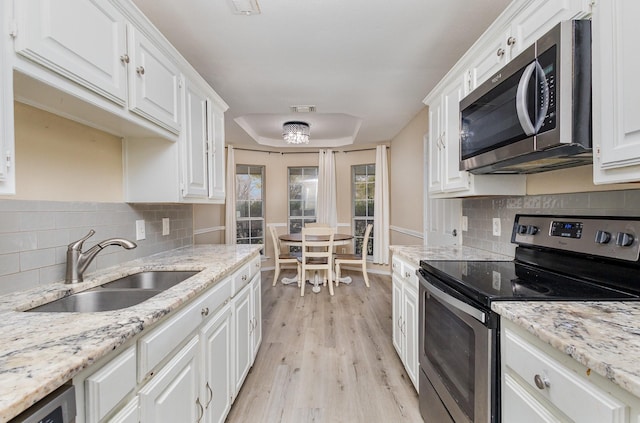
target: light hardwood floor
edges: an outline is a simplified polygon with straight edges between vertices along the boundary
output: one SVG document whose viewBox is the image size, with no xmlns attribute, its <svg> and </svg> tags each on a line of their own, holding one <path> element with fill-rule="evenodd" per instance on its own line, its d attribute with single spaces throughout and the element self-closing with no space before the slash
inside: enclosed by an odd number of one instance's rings
<svg viewBox="0 0 640 423">
<path fill-rule="evenodd" d="M 417 395 L 392 344 L 391 277 L 370 274 L 371 289 L 366 288 L 361 273 L 346 271 L 354 280 L 352 284 L 336 287 L 335 297 L 330 297 L 326 287 L 317 295 L 307 289 L 303 298 L 296 284 L 285 286 L 279 283 L 272 288 L 273 271 L 262 272 L 263 340 L 255 362 L 227 419 L 227 423 L 266 422 L 298 423 L 311 422 L 325 423 L 342 422 L 355 423 L 422 422 L 419 412 Z M 294 273 L 284 273 L 288 277 L 293 277 Z"/>
</svg>

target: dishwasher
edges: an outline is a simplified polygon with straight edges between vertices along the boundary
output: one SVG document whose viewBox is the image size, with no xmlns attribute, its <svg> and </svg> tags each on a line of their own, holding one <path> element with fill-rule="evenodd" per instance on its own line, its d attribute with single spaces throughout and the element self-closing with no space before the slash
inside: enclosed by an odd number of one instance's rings
<svg viewBox="0 0 640 423">
<path fill-rule="evenodd" d="M 10 421 L 9 423 L 74 423 L 76 414 L 75 391 L 73 385 L 64 385 L 53 392 Z"/>
</svg>

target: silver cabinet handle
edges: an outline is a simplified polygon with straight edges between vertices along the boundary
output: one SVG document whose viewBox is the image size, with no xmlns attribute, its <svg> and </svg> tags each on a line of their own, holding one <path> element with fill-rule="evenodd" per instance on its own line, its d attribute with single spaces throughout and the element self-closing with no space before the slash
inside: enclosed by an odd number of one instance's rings
<svg viewBox="0 0 640 423">
<path fill-rule="evenodd" d="M 506 51 L 502 48 L 499 48 L 496 52 L 497 56 L 500 57 L 504 56 L 505 52 Z"/>
<path fill-rule="evenodd" d="M 507 39 L 507 45 L 511 46 L 515 44 L 516 42 L 516 38 L 512 36 Z"/>
<path fill-rule="evenodd" d="M 144 75 L 145 71 L 145 70 L 143 66 L 140 66 L 136 68 L 136 71 L 138 75 Z"/>
<path fill-rule="evenodd" d="M 208 391 L 210 396 L 205 407 L 206 408 L 208 409 L 208 407 L 210 404 L 213 398 L 213 392 L 209 384 L 209 382 L 207 382 L 206 385 L 206 387 Z"/>
<path fill-rule="evenodd" d="M 123 54 L 125 55 L 120 56 L 120 59 L 122 63 L 127 64 L 130 62 L 130 59 L 128 55 L 127 54 Z"/>
<path fill-rule="evenodd" d="M 546 377 L 538 375 L 537 373 L 534 377 L 534 382 L 536 386 L 537 387 L 541 390 L 543 390 L 548 387 L 550 387 L 550 381 Z"/>
<path fill-rule="evenodd" d="M 411 275 L 411 273 L 409 272 L 405 272 L 405 278 L 409 278 Z"/>
<path fill-rule="evenodd" d="M 199 398 L 196 399 L 196 404 L 198 405 L 199 409 L 199 416 L 197 420 L 198 423 L 199 423 L 204 415 L 204 410 L 202 405 L 199 400 Z"/>
<path fill-rule="evenodd" d="M 208 307 L 204 307 L 203 309 L 202 307 L 201 314 L 203 316 L 208 316 L 209 312 L 209 308 Z"/>
</svg>

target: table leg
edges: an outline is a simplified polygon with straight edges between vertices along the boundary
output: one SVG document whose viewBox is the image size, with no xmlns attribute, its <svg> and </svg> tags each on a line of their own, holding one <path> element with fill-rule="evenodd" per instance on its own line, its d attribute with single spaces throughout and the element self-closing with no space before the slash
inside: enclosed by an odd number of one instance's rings
<svg viewBox="0 0 640 423">
<path fill-rule="evenodd" d="M 295 283 L 297 284 L 298 280 L 297 276 L 294 278 L 290 278 L 282 277 L 281 279 L 281 283 L 285 285 L 287 285 Z"/>
</svg>

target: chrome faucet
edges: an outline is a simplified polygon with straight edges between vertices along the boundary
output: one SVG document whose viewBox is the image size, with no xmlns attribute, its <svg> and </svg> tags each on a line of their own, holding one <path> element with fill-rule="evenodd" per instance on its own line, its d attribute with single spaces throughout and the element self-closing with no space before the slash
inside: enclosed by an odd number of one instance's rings
<svg viewBox="0 0 640 423">
<path fill-rule="evenodd" d="M 66 274 L 65 284 L 83 282 L 83 273 L 99 252 L 106 247 L 110 245 L 118 245 L 126 249 L 132 249 L 138 247 L 134 242 L 121 238 L 114 238 L 105 240 L 97 244 L 85 252 L 82 252 L 83 243 L 96 233 L 92 228 L 86 236 L 68 245 L 67 253 Z"/>
</svg>

